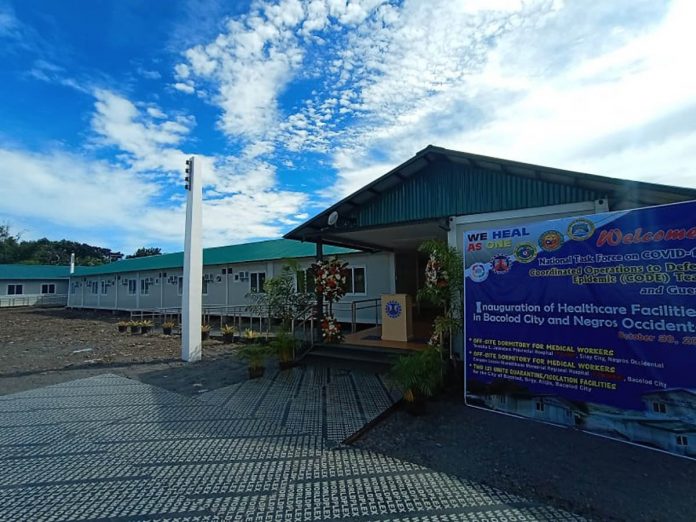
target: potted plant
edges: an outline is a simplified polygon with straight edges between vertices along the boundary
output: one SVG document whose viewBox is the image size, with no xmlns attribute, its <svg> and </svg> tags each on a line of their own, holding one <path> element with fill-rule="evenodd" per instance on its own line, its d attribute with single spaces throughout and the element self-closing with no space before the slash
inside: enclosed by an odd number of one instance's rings
<svg viewBox="0 0 696 522">
<path fill-rule="evenodd" d="M 119 333 L 123 333 L 127 332 L 129 326 L 129 322 L 125 321 L 119 321 L 117 324 L 118 331 Z"/>
<path fill-rule="evenodd" d="M 154 325 L 153 321 L 149 320 L 145 320 L 140 323 L 141 329 L 141 334 L 145 334 L 150 332 L 154 326 Z"/>
<path fill-rule="evenodd" d="M 238 354 L 241 359 L 248 362 L 249 379 L 253 379 L 263 376 L 265 369 L 265 360 L 268 355 L 268 347 L 258 344 L 249 344 L 243 347 L 242 347 Z"/>
<path fill-rule="evenodd" d="M 129 330 L 132 335 L 139 334 L 141 333 L 141 323 L 138 321 L 134 321 L 132 320 L 128 322 L 128 326 Z"/>
<path fill-rule="evenodd" d="M 387 376 L 388 380 L 401 390 L 407 411 L 413 415 L 421 415 L 425 413 L 426 403 L 427 398 L 433 396 L 440 386 L 442 381 L 442 367 L 440 349 L 429 347 L 424 350 L 411 355 L 399 357 Z"/>
<path fill-rule="evenodd" d="M 254 343 L 255 341 L 258 337 L 258 333 L 256 332 L 252 329 L 245 329 L 242 335 L 241 339 L 243 343 L 247 344 Z"/>
<path fill-rule="evenodd" d="M 176 327 L 176 323 L 172 321 L 165 321 L 162 325 L 163 334 L 166 335 L 170 335 L 172 334 L 172 330 Z"/>
<path fill-rule="evenodd" d="M 202 324 L 201 327 L 201 337 L 203 341 L 207 340 L 209 338 L 210 334 L 211 327 L 207 324 Z"/>
<path fill-rule="evenodd" d="M 236 328 L 232 325 L 223 325 L 221 329 L 223 341 L 226 345 L 234 342 L 234 338 L 236 333 Z"/>
<path fill-rule="evenodd" d="M 279 362 L 279 366 L 282 371 L 293 366 L 296 346 L 297 344 L 297 340 L 290 332 L 280 332 L 270 343 L 271 348 L 278 358 Z"/>
</svg>

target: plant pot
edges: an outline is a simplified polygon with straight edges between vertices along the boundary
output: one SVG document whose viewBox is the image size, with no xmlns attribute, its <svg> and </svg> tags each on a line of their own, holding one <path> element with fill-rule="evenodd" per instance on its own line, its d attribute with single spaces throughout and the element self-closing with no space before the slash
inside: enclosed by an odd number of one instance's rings
<svg viewBox="0 0 696 522">
<path fill-rule="evenodd" d="M 132 335 L 136 335 L 141 334 L 142 329 L 141 328 L 140 326 L 131 326 L 130 328 L 130 332 Z"/>
<path fill-rule="evenodd" d="M 172 333 L 172 328 L 167 328 L 163 327 L 163 334 L 166 335 L 171 335 Z"/>
<path fill-rule="evenodd" d="M 405 409 L 410 415 L 417 416 L 421 416 L 426 413 L 427 405 L 425 398 L 416 396 L 413 401 L 404 401 L 404 405 Z"/>
<path fill-rule="evenodd" d="M 147 326 L 143 327 L 141 327 L 141 332 L 142 334 L 146 334 L 150 332 L 152 328 L 153 327 Z"/>
<path fill-rule="evenodd" d="M 262 377 L 265 371 L 265 367 L 249 367 L 248 370 L 250 379 L 253 379 Z"/>
<path fill-rule="evenodd" d="M 119 333 L 123 333 L 127 332 L 128 328 L 128 326 L 126 325 L 118 325 L 118 331 Z"/>
<path fill-rule="evenodd" d="M 202 331 L 201 335 L 202 341 L 208 340 L 210 335 L 210 332 L 208 331 Z"/>
<path fill-rule="evenodd" d="M 223 339 L 223 343 L 228 344 L 234 343 L 235 335 L 233 334 L 223 334 L 222 339 Z"/>
<path fill-rule="evenodd" d="M 285 370 L 289 369 L 293 367 L 295 363 L 292 359 L 287 361 L 279 361 L 279 366 L 280 370 Z"/>
</svg>

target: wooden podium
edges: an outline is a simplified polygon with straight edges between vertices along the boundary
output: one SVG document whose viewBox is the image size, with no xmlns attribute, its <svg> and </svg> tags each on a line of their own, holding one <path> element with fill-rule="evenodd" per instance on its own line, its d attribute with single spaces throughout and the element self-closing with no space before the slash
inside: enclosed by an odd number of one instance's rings
<svg viewBox="0 0 696 522">
<path fill-rule="evenodd" d="M 381 296 L 382 320 L 382 332 L 381 339 L 385 341 L 401 341 L 405 342 L 413 337 L 412 328 L 412 307 L 411 296 L 407 294 L 386 294 Z"/>
</svg>

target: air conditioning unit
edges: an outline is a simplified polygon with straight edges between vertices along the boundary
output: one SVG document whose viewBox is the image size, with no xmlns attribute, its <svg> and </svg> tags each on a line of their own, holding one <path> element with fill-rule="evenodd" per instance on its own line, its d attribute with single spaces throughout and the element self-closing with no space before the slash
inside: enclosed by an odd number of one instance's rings
<svg viewBox="0 0 696 522">
<path fill-rule="evenodd" d="M 222 277 L 221 275 L 217 275 L 216 277 L 215 275 L 215 282 L 218 283 L 222 282 Z"/>
</svg>

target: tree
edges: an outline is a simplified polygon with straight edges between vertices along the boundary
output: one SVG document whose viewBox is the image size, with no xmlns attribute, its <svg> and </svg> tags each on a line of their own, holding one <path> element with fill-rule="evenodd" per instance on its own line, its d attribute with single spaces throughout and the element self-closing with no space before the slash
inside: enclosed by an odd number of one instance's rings
<svg viewBox="0 0 696 522">
<path fill-rule="evenodd" d="M 64 265 L 70 264 L 70 254 L 75 253 L 76 257 L 76 263 L 80 265 L 99 265 L 111 260 L 112 253 L 110 249 L 90 245 L 67 240 L 53 241 L 46 238 L 27 241 L 20 241 L 20 236 L 12 234 L 9 225 L 0 225 L 0 263 Z"/>
<path fill-rule="evenodd" d="M 140 247 L 135 253 L 131 255 L 126 256 L 126 259 L 153 256 L 162 255 L 161 248 L 157 247 Z"/>
<path fill-rule="evenodd" d="M 279 274 L 266 280 L 264 284 L 263 292 L 251 293 L 247 295 L 253 302 L 251 310 L 263 317 L 267 314 L 271 317 L 281 319 L 282 329 L 286 331 L 290 329 L 293 320 L 313 302 L 314 294 L 297 290 L 295 283 L 296 275 L 300 269 L 297 261 L 289 260 L 284 263 Z"/>
<path fill-rule="evenodd" d="M 8 224 L 0 225 L 0 264 L 9 264 L 17 262 L 17 254 L 19 235 L 14 236 L 12 235 Z"/>
</svg>

